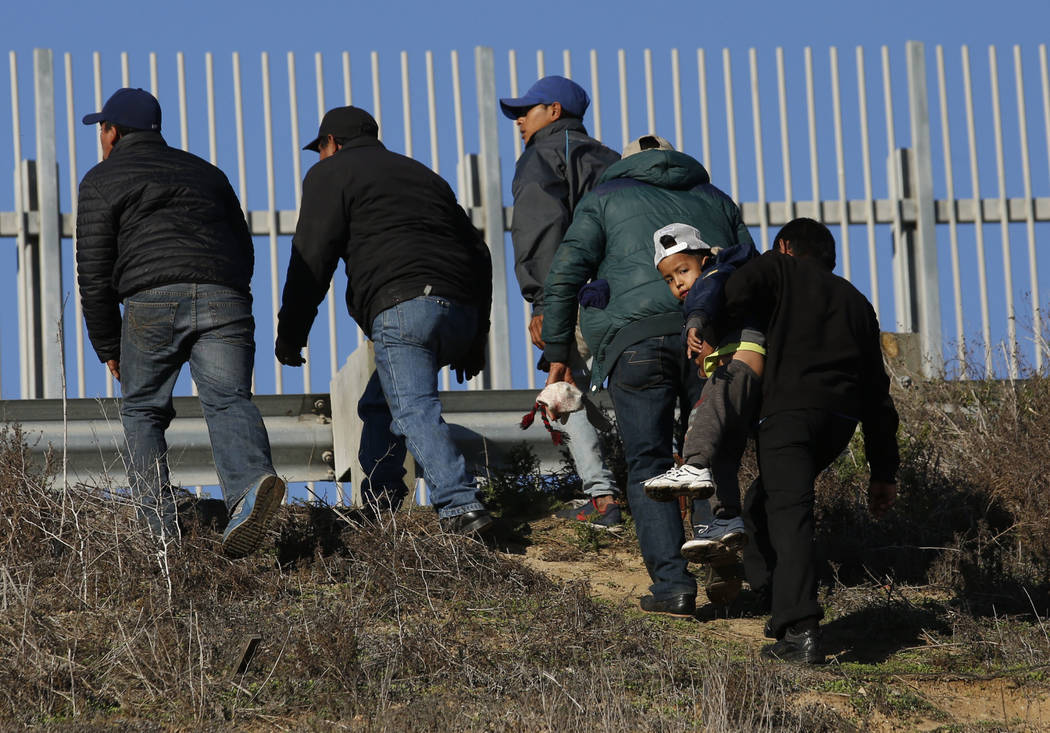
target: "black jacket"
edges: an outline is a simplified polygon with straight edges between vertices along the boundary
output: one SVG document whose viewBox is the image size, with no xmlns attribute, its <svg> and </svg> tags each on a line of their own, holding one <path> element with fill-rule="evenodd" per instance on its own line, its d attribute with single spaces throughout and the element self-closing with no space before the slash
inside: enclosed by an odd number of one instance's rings
<svg viewBox="0 0 1050 733">
<path fill-rule="evenodd" d="M 369 337 L 375 316 L 396 304 L 429 293 L 480 308 L 482 335 L 487 334 L 492 287 L 492 271 L 489 250 L 443 179 L 421 163 L 388 150 L 375 138 L 367 135 L 350 139 L 336 154 L 315 164 L 305 176 L 301 206 L 279 315 L 278 336 L 290 347 L 303 347 L 339 260 L 344 259 L 347 275 L 346 304 L 351 315 Z"/>
<path fill-rule="evenodd" d="M 84 316 L 91 342 L 101 362 L 120 358 L 121 316 L 118 303 L 140 290 L 176 283 L 204 283 L 225 285 L 249 294 L 254 262 L 253 244 L 238 198 L 220 169 L 192 154 L 168 146 L 159 132 L 134 132 L 121 138 L 105 161 L 100 162 L 84 176 L 78 191 L 76 262 Z"/>
<path fill-rule="evenodd" d="M 767 348 L 761 418 L 785 410 L 817 408 L 861 420 L 873 479 L 893 481 L 899 464 L 896 436 L 899 420 L 889 392 L 889 381 L 883 363 L 878 322 L 870 302 L 852 284 L 824 268 L 817 260 L 786 255 L 771 251 L 743 265 L 726 281 L 726 313 L 733 321 L 766 324 Z"/>
<path fill-rule="evenodd" d="M 556 251 L 571 222 L 576 205 L 591 189 L 608 166 L 620 159 L 619 154 L 589 136 L 579 118 L 560 119 L 537 131 L 530 140 L 516 165 L 512 188 L 514 203 L 511 231 L 516 260 L 515 270 L 523 298 L 533 304 L 533 311 L 538 314 L 543 310 L 543 287 Z"/>
</svg>

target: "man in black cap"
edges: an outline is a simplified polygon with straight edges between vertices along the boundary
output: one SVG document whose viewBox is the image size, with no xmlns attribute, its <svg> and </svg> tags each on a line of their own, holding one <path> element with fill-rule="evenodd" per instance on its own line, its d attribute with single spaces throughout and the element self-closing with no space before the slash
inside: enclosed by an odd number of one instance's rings
<svg viewBox="0 0 1050 733">
<path fill-rule="evenodd" d="M 451 365 L 460 380 L 478 375 L 484 365 L 491 302 L 492 274 L 490 253 L 445 181 L 422 164 L 386 149 L 378 139 L 378 125 L 367 111 L 350 106 L 331 109 L 323 118 L 317 137 L 303 148 L 319 152 L 321 160 L 306 175 L 280 313 L 275 351 L 279 362 L 293 367 L 303 364 L 301 352 L 339 260 L 344 260 L 348 281 L 345 300 L 350 314 L 374 343 L 376 368 L 358 408 L 365 425 L 359 457 L 368 481 L 361 495 L 383 508 L 398 506 L 405 495 L 403 464 L 407 447 L 422 467 L 444 530 L 462 533 L 485 533 L 493 522 L 478 499 L 476 488 L 441 416 L 436 377 L 441 366 Z"/>
<path fill-rule="evenodd" d="M 213 457 L 230 519 L 223 538 L 224 551 L 237 558 L 258 548 L 268 523 L 285 495 L 285 485 L 272 468 L 269 440 L 259 412 L 251 400 L 251 379 L 255 350 L 250 285 L 254 262 L 253 243 L 239 202 L 225 175 L 218 168 L 191 154 L 168 146 L 161 135 L 161 109 L 155 97 L 140 89 L 123 88 L 114 93 L 99 112 L 83 117 L 84 124 L 99 124 L 104 159 L 84 176 L 79 188 L 76 257 L 83 310 L 90 339 L 99 358 L 122 385 L 121 411 L 127 444 L 129 480 L 143 521 L 163 543 L 178 536 L 177 509 L 167 467 L 165 431 L 175 414 L 171 395 L 183 363 L 189 362 L 212 440 Z"/>
</svg>

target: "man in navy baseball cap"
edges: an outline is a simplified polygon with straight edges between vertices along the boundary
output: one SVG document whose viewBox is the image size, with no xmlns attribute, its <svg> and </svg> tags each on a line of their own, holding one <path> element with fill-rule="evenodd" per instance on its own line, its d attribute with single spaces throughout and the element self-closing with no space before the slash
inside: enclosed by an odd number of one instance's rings
<svg viewBox="0 0 1050 733">
<path fill-rule="evenodd" d="M 83 124 L 90 125 L 105 121 L 122 127 L 137 130 L 161 131 L 161 109 L 156 97 L 140 88 L 120 88 L 108 99 L 100 112 L 88 114 L 83 117 Z"/>
<path fill-rule="evenodd" d="M 556 103 L 560 106 L 563 116 L 582 119 L 589 105 L 589 98 L 585 90 L 573 81 L 561 76 L 553 75 L 541 78 L 531 86 L 523 96 L 516 98 L 500 98 L 500 106 L 505 116 L 513 120 L 519 119 L 529 108 L 539 104 L 550 105 Z"/>
</svg>

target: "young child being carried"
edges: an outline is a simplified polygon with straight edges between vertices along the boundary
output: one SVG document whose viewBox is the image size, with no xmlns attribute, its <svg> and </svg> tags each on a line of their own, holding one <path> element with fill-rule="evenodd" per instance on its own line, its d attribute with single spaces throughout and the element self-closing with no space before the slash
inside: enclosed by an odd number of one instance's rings
<svg viewBox="0 0 1050 733">
<path fill-rule="evenodd" d="M 643 482 L 647 496 L 656 500 L 671 500 L 677 497 L 710 498 L 714 519 L 694 523 L 693 537 L 682 544 L 681 555 L 691 562 L 707 562 L 746 546 L 748 539 L 743 521 L 737 474 L 748 437 L 760 405 L 765 349 L 765 335 L 750 323 L 728 323 L 723 314 L 725 281 L 737 268 L 758 254 L 750 241 L 723 248 L 711 247 L 695 227 L 675 222 L 654 232 L 655 264 L 674 296 L 684 303 L 687 356 L 695 357 L 703 375 L 708 377 L 699 400 L 692 410 L 682 448 L 683 464 Z"/>
</svg>

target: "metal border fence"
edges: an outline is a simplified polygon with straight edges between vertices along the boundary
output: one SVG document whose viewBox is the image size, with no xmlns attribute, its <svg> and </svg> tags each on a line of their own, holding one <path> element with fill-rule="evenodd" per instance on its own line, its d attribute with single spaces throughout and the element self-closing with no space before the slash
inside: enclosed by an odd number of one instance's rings
<svg viewBox="0 0 1050 733">
<path fill-rule="evenodd" d="M 587 122 L 594 136 L 618 146 L 648 131 L 662 134 L 707 165 L 714 181 L 738 201 L 763 250 L 776 227 L 801 214 L 825 221 L 838 235 L 840 271 L 871 298 L 886 330 L 919 333 L 926 371 L 938 374 L 948 361 L 961 376 L 1016 376 L 1027 366 L 1043 369 L 1044 350 L 1039 273 L 1050 216 L 1050 81 L 1045 44 L 1032 53 L 1012 47 L 1012 76 L 1000 69 L 998 48 L 987 48 L 987 63 L 975 63 L 964 45 L 953 64 L 938 45 L 931 68 L 924 44 L 910 41 L 899 56 L 882 46 L 873 57 L 862 46 L 843 56 L 832 46 L 825 57 L 809 49 L 740 55 L 697 48 L 694 61 L 674 48 L 660 61 L 652 51 L 587 54 L 583 82 L 593 97 Z M 256 391 L 262 394 L 315 390 L 361 340 L 333 288 L 312 336 L 306 369 L 291 378 L 269 355 L 281 284 L 298 210 L 304 168 L 314 161 L 299 150 L 305 127 L 308 140 L 326 107 L 354 102 L 373 111 L 388 147 L 420 159 L 450 180 L 492 249 L 496 275 L 488 388 L 536 387 L 535 355 L 527 341 L 528 309 L 518 295 L 506 231 L 513 215 L 508 188 L 521 142 L 511 124 L 498 115 L 497 96 L 514 96 L 544 73 L 574 74 L 574 56 L 564 50 L 559 68 L 549 68 L 544 51 L 535 52 L 535 73 L 521 71 L 516 50 L 500 64 L 491 48 L 473 50 L 474 84 L 464 84 L 458 51 L 441 63 L 433 52 L 400 53 L 396 67 L 371 54 L 316 53 L 307 72 L 290 52 L 283 61 L 286 83 L 271 76 L 276 59 L 263 52 L 255 63 L 234 52 L 225 66 L 212 54 L 163 60 L 153 53 L 134 67 L 128 55 L 64 56 L 58 72 L 52 50 L 35 50 L 32 61 L 32 126 L 22 120 L 27 71 L 14 52 L 9 53 L 12 149 L 0 162 L 14 171 L 13 210 L 0 212 L 0 238 L 12 238 L 17 252 L 17 288 L 0 292 L 18 316 L 0 323 L 0 335 L 18 329 L 19 394 L 22 398 L 113 395 L 113 383 L 87 352 L 73 265 L 76 191 L 80 175 L 101 157 L 95 131 L 78 123 L 118 86 L 143 86 L 158 96 L 165 111 L 164 131 L 169 143 L 196 152 L 228 171 L 258 244 L 255 290 L 259 345 Z M 952 140 L 953 130 L 965 129 L 965 150 Z M 619 116 L 603 110 L 612 95 Z M 24 159 L 32 138 L 36 159 Z"/>
</svg>

